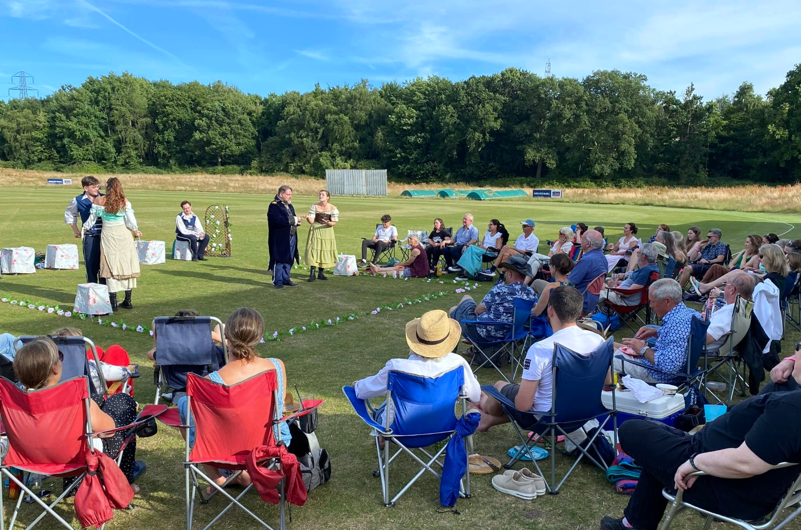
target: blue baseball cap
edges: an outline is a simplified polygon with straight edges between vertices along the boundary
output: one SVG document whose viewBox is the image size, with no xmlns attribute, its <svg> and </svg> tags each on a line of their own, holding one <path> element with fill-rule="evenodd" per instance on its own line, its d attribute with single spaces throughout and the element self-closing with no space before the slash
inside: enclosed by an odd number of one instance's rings
<svg viewBox="0 0 801 530">
<path fill-rule="evenodd" d="M 526 225 L 532 227 L 532 228 L 535 227 L 535 223 L 532 219 L 528 219 L 526 220 L 521 222 L 521 225 Z"/>
</svg>

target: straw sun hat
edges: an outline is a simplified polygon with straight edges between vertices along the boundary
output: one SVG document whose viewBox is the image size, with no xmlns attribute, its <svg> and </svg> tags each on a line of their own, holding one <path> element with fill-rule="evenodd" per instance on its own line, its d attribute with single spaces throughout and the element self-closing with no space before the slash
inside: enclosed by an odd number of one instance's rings
<svg viewBox="0 0 801 530">
<path fill-rule="evenodd" d="M 461 329 L 458 322 L 448 317 L 447 313 L 442 310 L 434 310 L 426 313 L 420 317 L 409 322 L 406 326 L 406 339 L 411 350 L 419 356 L 429 358 L 438 358 L 444 356 L 453 351 L 461 336 Z"/>
</svg>

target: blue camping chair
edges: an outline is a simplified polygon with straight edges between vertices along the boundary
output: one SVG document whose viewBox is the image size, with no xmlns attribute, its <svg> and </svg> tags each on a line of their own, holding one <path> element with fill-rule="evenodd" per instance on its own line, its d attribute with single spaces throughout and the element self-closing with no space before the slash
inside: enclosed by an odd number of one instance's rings
<svg viewBox="0 0 801 530">
<path fill-rule="evenodd" d="M 617 423 L 615 390 L 612 390 L 612 411 L 608 410 L 602 403 L 601 398 L 606 376 L 612 365 L 614 343 L 611 337 L 589 356 L 582 355 L 555 343 L 552 362 L 553 392 L 552 407 L 550 411 L 521 412 L 516 409 L 515 404 L 503 395 L 493 386 L 482 386 L 483 391 L 500 402 L 521 442 L 523 448 L 503 467 L 510 468 L 524 456 L 528 456 L 541 476 L 545 476 L 539 466 L 532 450 L 537 439 L 523 434 L 525 430 L 549 436 L 554 449 L 550 451 L 551 477 L 546 483 L 549 493 L 556 494 L 578 464 L 585 456 L 606 472 L 608 465 L 589 450 L 611 418 L 613 422 L 614 442 L 617 447 Z M 578 453 L 577 458 L 558 483 L 556 482 L 555 451 L 557 436 L 563 435 L 568 438 L 568 434 L 584 428 L 585 423 L 593 419 L 599 420 L 599 426 L 593 436 L 588 436 L 588 442 L 577 445 Z M 527 417 L 526 428 L 522 428 L 517 417 Z"/>
<path fill-rule="evenodd" d="M 495 327 L 502 327 L 507 329 L 507 333 L 502 339 L 490 340 L 477 339 L 468 334 L 462 334 L 479 353 L 483 360 L 473 369 L 473 373 L 488 364 L 495 368 L 504 380 L 510 381 L 494 360 L 507 352 L 510 357 L 510 375 L 513 379 L 521 362 L 531 335 L 529 331 L 531 312 L 535 304 L 534 300 L 527 300 L 517 297 L 513 301 L 513 322 L 478 320 L 464 320 L 460 322 L 473 329 Z M 471 366 L 476 363 L 476 357 L 475 353 L 471 361 Z M 495 351 L 491 353 L 484 352 L 492 347 Z M 522 346 L 518 349 L 518 343 L 522 341 Z"/>
<path fill-rule="evenodd" d="M 379 469 L 373 475 L 381 478 L 384 506 L 391 506 L 427 471 L 441 479 L 441 473 L 434 469 L 434 465 L 442 466 L 439 460 L 447 447 L 445 443 L 456 431 L 457 421 L 454 404 L 460 404 L 463 417 L 466 413 L 466 396 L 463 391 L 464 381 L 464 368 L 458 367 L 438 377 L 430 378 L 392 371 L 388 375 L 386 402 L 375 410 L 368 401 L 357 398 L 353 386 L 343 387 L 343 391 L 358 416 L 370 427 L 375 438 Z M 407 453 L 421 466 L 419 472 L 390 500 L 390 466 L 401 453 Z M 464 479 L 460 485 L 460 497 L 470 497 L 470 482 L 469 473 L 465 473 Z M 391 456 L 390 445 L 397 445 L 397 450 Z M 384 448 L 380 448 L 379 437 L 384 438 Z M 387 414 L 387 409 L 394 410 L 394 418 Z"/>
<path fill-rule="evenodd" d="M 786 326 L 788 322 L 796 329 L 801 331 L 801 304 L 798 303 L 801 299 L 801 291 L 799 288 L 801 276 L 797 271 L 792 271 L 787 274 L 785 290 L 781 297 L 780 304 L 781 311 L 783 318 L 783 330 L 786 331 Z M 797 307 L 798 317 L 793 314 L 797 312 L 791 308 L 794 303 Z"/>
<path fill-rule="evenodd" d="M 679 272 L 676 269 L 677 262 L 675 258 L 669 257 L 667 260 L 665 269 L 664 273 L 662 277 L 665 278 L 671 278 L 675 279 Z"/>
<path fill-rule="evenodd" d="M 222 342 L 222 356 L 211 338 L 212 325 L 219 324 L 221 334 L 224 338 L 224 324 L 218 318 L 206 316 L 196 317 L 157 317 L 153 320 L 152 327 L 156 344 L 156 365 L 154 371 L 154 382 L 156 386 L 155 404 L 159 404 L 159 400 L 168 388 L 178 393 L 185 393 L 188 373 L 193 373 L 202 377 L 226 364 L 228 360 L 225 341 Z M 175 393 L 172 401 L 177 402 Z"/>
<path fill-rule="evenodd" d="M 107 397 L 107 387 L 100 363 L 95 344 L 89 339 L 85 337 L 65 336 L 56 336 L 52 335 L 48 337 L 54 341 L 59 351 L 63 354 L 61 382 L 78 377 L 86 377 L 91 396 L 100 396 Z M 86 354 L 87 348 L 91 351 L 98 370 L 98 374 L 102 388 L 96 389 L 92 379 L 88 359 Z M 22 346 L 37 338 L 36 336 L 20 336 L 17 344 Z"/>
<path fill-rule="evenodd" d="M 706 338 L 709 322 L 694 316 L 691 323 L 691 327 L 687 347 L 687 360 L 684 371 L 671 374 L 671 383 L 679 386 L 679 393 L 688 390 L 694 386 L 699 389 L 704 385 L 706 369 L 698 366 L 701 359 L 706 353 Z M 617 358 L 622 360 L 624 371 L 626 363 L 643 367 L 663 374 L 667 373 L 639 360 L 629 358 L 623 355 L 618 355 Z"/>
</svg>

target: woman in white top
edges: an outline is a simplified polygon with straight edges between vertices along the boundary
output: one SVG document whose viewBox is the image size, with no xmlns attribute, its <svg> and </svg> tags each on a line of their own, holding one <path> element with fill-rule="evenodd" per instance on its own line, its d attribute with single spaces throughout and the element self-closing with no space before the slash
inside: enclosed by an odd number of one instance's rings
<svg viewBox="0 0 801 530">
<path fill-rule="evenodd" d="M 556 254 L 565 254 L 570 256 L 573 246 L 574 246 L 573 241 L 574 233 L 571 227 L 564 227 L 559 230 L 558 238 L 552 245 L 548 255 L 550 257 Z"/>
<path fill-rule="evenodd" d="M 500 221 L 496 219 L 492 219 L 489 223 L 487 232 L 485 234 L 481 244 L 477 245 L 481 248 L 487 251 L 485 257 L 484 261 L 491 261 L 497 256 L 499 251 L 506 243 L 508 239 L 508 232 Z"/>
<path fill-rule="evenodd" d="M 626 223 L 623 228 L 623 235 L 615 245 L 609 244 L 609 252 L 606 256 L 609 271 L 615 268 L 621 260 L 627 263 L 634 249 L 642 245 L 640 240 L 636 238 L 638 229 L 634 223 Z"/>
<path fill-rule="evenodd" d="M 117 311 L 117 292 L 125 290 L 125 300 L 119 307 L 132 309 L 131 296 L 132 289 L 137 288 L 137 279 L 140 275 L 139 259 L 134 239 L 141 236 L 131 203 L 126 199 L 120 180 L 112 176 L 106 183 L 106 195 L 95 198 L 88 220 L 83 225 L 84 232 L 93 226 L 99 216 L 103 221 L 103 232 L 101 232 L 101 252 L 100 277 L 106 279 L 112 310 Z"/>
</svg>

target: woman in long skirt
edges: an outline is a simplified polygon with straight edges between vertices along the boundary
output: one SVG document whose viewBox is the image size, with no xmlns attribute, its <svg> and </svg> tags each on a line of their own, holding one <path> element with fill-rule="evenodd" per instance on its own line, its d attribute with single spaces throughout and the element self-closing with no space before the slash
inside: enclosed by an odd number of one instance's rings
<svg viewBox="0 0 801 530">
<path fill-rule="evenodd" d="M 96 197 L 89 216 L 84 228 L 93 226 L 97 216 L 102 219 L 100 277 L 105 279 L 108 287 L 112 311 L 117 309 L 117 292 L 125 291 L 125 300 L 118 307 L 132 309 L 132 289 L 137 288 L 137 279 L 140 275 L 140 266 L 134 238 L 141 237 L 131 204 L 125 197 L 121 182 L 116 178 L 110 178 L 106 184 L 106 195 Z"/>
<path fill-rule="evenodd" d="M 306 220 L 311 224 L 305 251 L 305 261 L 310 267 L 310 275 L 307 281 L 311 282 L 316 279 L 325 280 L 324 269 L 333 268 L 337 261 L 337 254 L 336 241 L 333 227 L 337 224 L 339 212 L 337 208 L 329 202 L 331 194 L 326 190 L 320 190 L 319 195 L 319 202 L 311 206 Z"/>
</svg>

